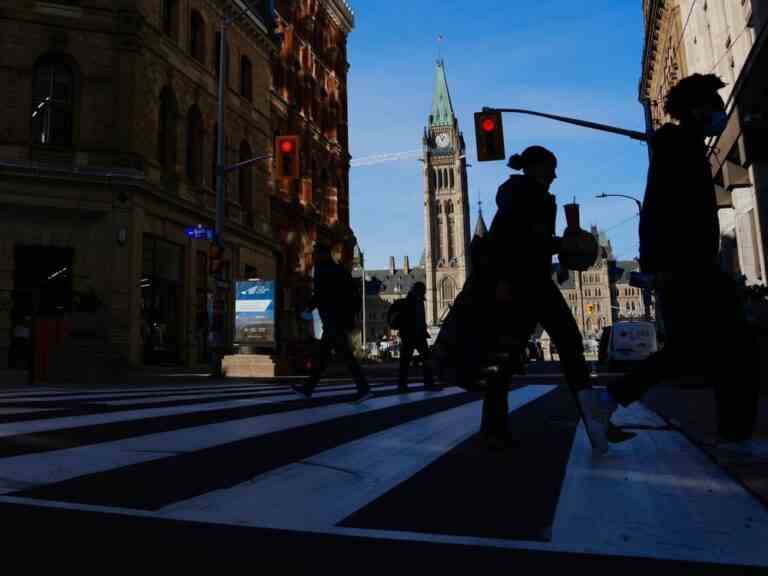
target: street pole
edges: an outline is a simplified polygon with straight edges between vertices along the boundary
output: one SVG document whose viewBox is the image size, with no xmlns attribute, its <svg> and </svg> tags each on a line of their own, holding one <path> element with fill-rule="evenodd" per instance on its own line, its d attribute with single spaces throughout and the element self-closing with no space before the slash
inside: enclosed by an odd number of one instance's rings
<svg viewBox="0 0 768 576">
<path fill-rule="evenodd" d="M 360 251 L 360 258 L 362 273 L 362 344 L 364 356 L 367 356 L 367 347 L 366 349 L 367 341 L 366 306 L 366 291 L 365 272 L 363 251 Z"/>
<path fill-rule="evenodd" d="M 632 200 L 636 203 L 638 212 L 638 217 L 641 217 L 642 211 L 642 202 L 638 199 L 632 196 L 620 194 L 606 194 L 605 193 L 596 195 L 596 198 L 618 197 Z M 641 288 L 643 295 L 643 300 L 644 318 L 646 321 L 650 321 L 650 310 L 649 306 L 650 302 L 650 288 Z"/>
<path fill-rule="evenodd" d="M 238 169 L 261 159 L 271 157 L 271 155 L 262 156 L 231 166 L 227 167 L 225 159 L 225 84 L 227 60 L 226 45 L 226 36 L 229 26 L 252 10 L 247 3 L 236 15 L 229 17 L 223 17 L 220 22 L 220 29 L 218 83 L 217 121 L 216 204 L 214 235 L 213 241 L 218 247 L 223 248 L 223 241 L 225 202 L 225 178 L 226 172 Z M 211 358 L 213 375 L 218 376 L 222 375 L 221 361 L 223 357 L 224 337 L 224 320 L 223 315 L 225 300 L 225 292 L 220 280 L 214 276 L 214 296 L 211 332 L 213 347 Z"/>
</svg>

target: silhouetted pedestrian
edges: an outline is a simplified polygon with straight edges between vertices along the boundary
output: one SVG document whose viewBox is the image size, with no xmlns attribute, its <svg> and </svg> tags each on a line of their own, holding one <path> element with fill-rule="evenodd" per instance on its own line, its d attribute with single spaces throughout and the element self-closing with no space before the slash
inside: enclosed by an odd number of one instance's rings
<svg viewBox="0 0 768 576">
<path fill-rule="evenodd" d="M 429 335 L 427 331 L 424 305 L 426 293 L 426 285 L 422 282 L 415 282 L 402 303 L 397 322 L 401 343 L 399 369 L 398 390 L 402 393 L 407 392 L 408 384 L 408 370 L 414 351 L 418 351 L 422 361 L 425 387 L 429 390 L 442 388 L 434 385 L 428 341 Z"/>
<path fill-rule="evenodd" d="M 639 399 L 655 384 L 666 378 L 697 374 L 715 379 L 718 431 L 723 446 L 728 449 L 749 451 L 756 415 L 759 390 L 759 352 L 747 324 L 745 313 L 735 281 L 721 269 L 718 254 L 720 236 L 716 195 L 705 139 L 718 135 L 724 130 L 727 120 L 724 103 L 717 90 L 725 86 L 717 76 L 695 74 L 680 81 L 668 94 L 665 109 L 678 124 L 667 123 L 655 133 L 651 141 L 652 154 L 640 223 L 640 264 L 642 272 L 653 274 L 666 335 L 664 347 L 626 376 L 610 382 L 603 398 L 605 411 L 612 412 L 618 403 L 626 406 Z"/>
<path fill-rule="evenodd" d="M 486 266 L 481 283 L 488 295 L 486 317 L 490 319 L 498 334 L 512 334 L 517 343 L 508 360 L 490 377 L 484 402 L 482 431 L 492 445 L 505 445 L 511 440 L 507 426 L 508 412 L 507 400 L 509 380 L 519 361 L 519 355 L 539 323 L 557 346 L 566 381 L 580 410 L 593 450 L 603 453 L 608 449 L 607 420 L 601 420 L 594 412 L 595 396 L 591 387 L 590 371 L 585 360 L 582 336 L 569 307 L 552 277 L 552 255 L 563 252 L 569 241 L 555 235 L 556 199 L 548 190 L 556 177 L 557 160 L 554 154 L 542 146 L 532 146 L 509 159 L 508 167 L 523 171 L 523 175 L 513 175 L 499 187 L 496 199 L 498 208 L 488 235 L 487 254 L 490 265 Z M 612 441 L 624 440 L 630 435 L 612 434 Z M 583 232 L 576 230 L 566 230 L 566 238 Z"/>
<path fill-rule="evenodd" d="M 307 307 L 308 312 L 317 308 L 322 322 L 322 336 L 316 348 L 308 381 L 303 386 L 293 385 L 292 390 L 309 399 L 326 368 L 332 349 L 344 360 L 357 386 L 356 402 L 361 402 L 372 397 L 369 384 L 350 346 L 349 333 L 353 328 L 355 316 L 359 308 L 358 295 L 355 282 L 346 268 L 333 260 L 329 246 L 322 243 L 316 243 L 313 255 L 314 266 L 313 295 Z"/>
</svg>

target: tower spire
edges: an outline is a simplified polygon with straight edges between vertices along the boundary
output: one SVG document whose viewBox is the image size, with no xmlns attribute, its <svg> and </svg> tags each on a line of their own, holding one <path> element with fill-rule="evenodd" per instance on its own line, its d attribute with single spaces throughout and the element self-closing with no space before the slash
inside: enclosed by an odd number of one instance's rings
<svg viewBox="0 0 768 576">
<path fill-rule="evenodd" d="M 436 64 L 436 74 L 435 87 L 433 96 L 432 111 L 430 121 L 430 125 L 452 125 L 454 121 L 454 113 L 452 105 L 445 72 L 445 67 L 443 59 L 439 58 Z"/>
<path fill-rule="evenodd" d="M 478 217 L 474 234 L 475 237 L 479 237 L 481 238 L 487 234 L 487 228 L 483 218 L 482 209 L 482 201 L 478 201 Z"/>
</svg>

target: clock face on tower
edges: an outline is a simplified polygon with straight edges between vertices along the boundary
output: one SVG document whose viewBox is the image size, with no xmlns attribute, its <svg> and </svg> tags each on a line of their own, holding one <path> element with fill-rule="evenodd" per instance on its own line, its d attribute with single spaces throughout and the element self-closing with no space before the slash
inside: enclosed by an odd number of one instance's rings
<svg viewBox="0 0 768 576">
<path fill-rule="evenodd" d="M 436 136 L 436 143 L 439 148 L 445 148 L 449 146 L 450 142 L 449 135 L 445 133 L 441 133 Z"/>
</svg>

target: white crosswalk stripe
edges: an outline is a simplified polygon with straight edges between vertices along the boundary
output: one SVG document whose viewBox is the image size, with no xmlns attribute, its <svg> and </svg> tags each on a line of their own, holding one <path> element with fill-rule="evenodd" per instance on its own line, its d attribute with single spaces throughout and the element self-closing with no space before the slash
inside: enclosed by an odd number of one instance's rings
<svg viewBox="0 0 768 576">
<path fill-rule="evenodd" d="M 454 534 L 349 525 L 342 521 L 400 489 L 478 433 L 482 402 L 456 388 L 426 393 L 417 384 L 409 394 L 398 395 L 392 382 L 375 386 L 375 397 L 357 406 L 349 401 L 356 388 L 350 381 L 322 386 L 308 403 L 300 399 L 284 384 L 241 384 L 229 386 L 173 386 L 136 389 L 5 391 L 0 398 L 0 503 L 30 503 L 42 507 L 67 508 L 219 524 L 277 528 L 318 533 L 552 551 L 768 566 L 768 514 L 764 506 L 677 431 L 663 429 L 664 421 L 641 405 L 619 412 L 616 420 L 649 428 L 628 443 L 612 446 L 608 456 L 593 456 L 582 425 L 578 424 L 565 456 L 564 478 L 554 501 L 550 540 L 484 537 L 470 531 Z M 511 424 L 524 408 L 535 419 L 535 408 L 556 386 L 530 385 L 510 391 Z M 147 490 L 148 505 L 132 505 L 131 494 L 118 494 L 111 504 L 109 489 L 146 477 L 146 483 L 135 486 L 137 502 Z M 535 474 L 535 463 L 520 461 L 516 474 Z M 56 417 L 55 412 L 85 408 L 86 413 Z M 456 482 L 455 478 L 434 477 L 435 484 Z M 105 494 L 86 493 L 103 483 Z M 179 470 L 171 480 L 156 475 Z M 179 495 L 166 491 L 178 481 Z M 475 458 L 504 457 L 483 452 Z M 258 462 L 267 453 L 275 462 Z M 85 493 L 73 497 L 81 484 Z M 304 454 L 302 445 L 315 442 Z"/>
</svg>

